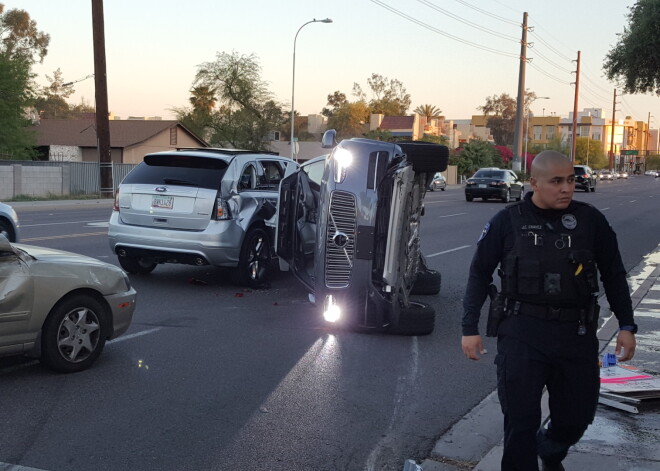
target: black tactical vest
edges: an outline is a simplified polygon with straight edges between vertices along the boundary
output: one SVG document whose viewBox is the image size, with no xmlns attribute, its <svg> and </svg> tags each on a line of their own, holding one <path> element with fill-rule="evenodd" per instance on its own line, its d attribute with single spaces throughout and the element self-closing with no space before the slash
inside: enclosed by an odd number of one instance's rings
<svg viewBox="0 0 660 471">
<path fill-rule="evenodd" d="M 535 214 L 528 204 L 521 202 L 507 207 L 515 237 L 513 249 L 506 255 L 500 266 L 499 272 L 502 285 L 502 292 L 507 298 L 530 304 L 549 305 L 555 307 L 586 307 L 593 293 L 598 292 L 597 273 L 592 250 L 594 239 L 591 225 L 588 205 L 576 201 L 555 220 L 550 222 Z"/>
</svg>

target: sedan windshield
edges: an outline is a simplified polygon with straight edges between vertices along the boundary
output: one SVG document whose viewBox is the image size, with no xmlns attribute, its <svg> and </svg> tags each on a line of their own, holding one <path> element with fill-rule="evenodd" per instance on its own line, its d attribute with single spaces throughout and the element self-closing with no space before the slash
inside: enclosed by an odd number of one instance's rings
<svg viewBox="0 0 660 471">
<path fill-rule="evenodd" d="M 473 178 L 484 178 L 499 179 L 503 179 L 504 177 L 504 172 L 499 170 L 478 170 L 473 176 Z"/>
</svg>

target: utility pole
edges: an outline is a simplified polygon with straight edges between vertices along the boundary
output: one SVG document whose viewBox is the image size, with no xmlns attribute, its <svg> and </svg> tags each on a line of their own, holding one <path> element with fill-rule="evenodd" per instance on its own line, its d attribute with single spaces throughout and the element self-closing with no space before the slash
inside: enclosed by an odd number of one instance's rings
<svg viewBox="0 0 660 471">
<path fill-rule="evenodd" d="M 609 154 L 609 165 L 610 171 L 614 169 L 614 141 L 615 123 L 616 103 L 617 92 L 614 88 L 613 109 L 611 127 L 611 138 Z"/>
<path fill-rule="evenodd" d="M 112 177 L 112 166 L 109 125 L 108 114 L 109 116 L 108 102 L 105 48 L 104 27 L 103 0 L 92 0 L 93 45 L 94 57 L 95 94 L 96 108 L 96 128 L 99 157 L 100 181 L 100 198 L 112 198 L 114 191 Z"/>
<path fill-rule="evenodd" d="M 574 162 L 576 161 L 576 148 L 577 126 L 578 122 L 577 118 L 578 110 L 579 83 L 580 71 L 580 58 L 581 52 L 577 51 L 577 56 L 576 79 L 574 83 L 575 85 L 574 108 L 573 110 L 572 133 L 572 146 L 570 159 Z"/>
<path fill-rule="evenodd" d="M 512 169 L 517 172 L 521 172 L 521 155 L 523 131 L 524 96 L 525 86 L 525 75 L 527 59 L 526 57 L 527 41 L 527 33 L 528 29 L 527 24 L 528 13 L 524 11 L 523 20 L 520 59 L 518 92 L 514 134 L 513 153 Z"/>
</svg>

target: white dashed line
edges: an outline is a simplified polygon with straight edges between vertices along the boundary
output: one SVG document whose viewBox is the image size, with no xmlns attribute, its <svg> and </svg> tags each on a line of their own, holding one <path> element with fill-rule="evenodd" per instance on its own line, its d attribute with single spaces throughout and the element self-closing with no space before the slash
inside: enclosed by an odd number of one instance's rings
<svg viewBox="0 0 660 471">
<path fill-rule="evenodd" d="M 428 258 L 432 257 L 449 253 L 460 250 L 470 247 L 470 245 L 467 245 L 463 246 L 455 248 L 440 252 L 425 256 Z"/>
</svg>

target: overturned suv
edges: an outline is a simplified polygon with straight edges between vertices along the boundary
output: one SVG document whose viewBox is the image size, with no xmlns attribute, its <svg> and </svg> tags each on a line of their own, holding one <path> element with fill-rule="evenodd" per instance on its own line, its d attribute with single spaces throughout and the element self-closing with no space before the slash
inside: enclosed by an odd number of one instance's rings
<svg viewBox="0 0 660 471">
<path fill-rule="evenodd" d="M 334 131 L 330 130 L 323 136 L 323 148 L 335 147 L 329 155 L 315 159 L 283 179 L 280 187 L 276 249 L 280 258 L 287 262 L 294 274 L 310 292 L 310 299 L 321 307 L 326 321 L 341 323 L 357 330 L 381 330 L 410 335 L 424 335 L 433 332 L 436 313 L 430 305 L 411 299 L 410 294 L 438 294 L 440 287 L 440 273 L 428 269 L 420 249 L 420 220 L 423 213 L 422 200 L 434 174 L 446 170 L 449 150 L 443 146 L 421 142 L 390 143 L 365 139 L 348 139 L 336 144 Z"/>
</svg>

